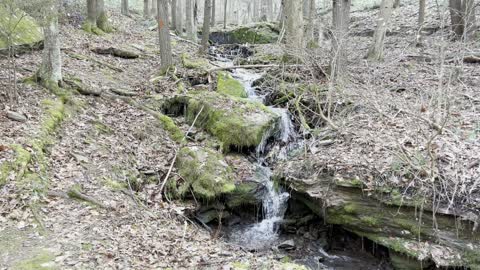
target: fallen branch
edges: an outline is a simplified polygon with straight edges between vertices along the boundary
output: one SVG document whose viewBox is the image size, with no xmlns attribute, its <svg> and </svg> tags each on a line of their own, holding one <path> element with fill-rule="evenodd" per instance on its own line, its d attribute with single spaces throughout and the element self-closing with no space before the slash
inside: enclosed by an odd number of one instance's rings
<svg viewBox="0 0 480 270">
<path fill-rule="evenodd" d="M 115 48 L 116 47 L 102 48 L 99 47 L 92 49 L 92 52 L 103 55 L 112 55 L 112 56 L 121 58 L 126 59 L 132 59 L 139 58 L 139 54 L 135 52 L 123 49 Z"/>
<path fill-rule="evenodd" d="M 49 191 L 48 190 L 47 195 L 51 197 L 58 197 L 66 199 L 75 199 L 87 202 L 97 206 L 101 208 L 106 209 L 113 210 L 113 208 L 103 203 L 92 197 L 82 193 L 78 190 L 78 188 L 73 187 L 66 192 L 58 191 Z"/>
</svg>

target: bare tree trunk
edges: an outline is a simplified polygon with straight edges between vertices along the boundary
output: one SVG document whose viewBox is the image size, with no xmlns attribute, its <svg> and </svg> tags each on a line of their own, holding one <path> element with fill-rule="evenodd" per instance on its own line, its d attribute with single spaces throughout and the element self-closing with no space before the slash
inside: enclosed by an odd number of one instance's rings
<svg viewBox="0 0 480 270">
<path fill-rule="evenodd" d="M 161 61 L 161 69 L 164 70 L 169 67 L 173 65 L 172 52 L 171 48 L 170 33 L 168 25 L 168 0 L 157 0 L 158 27 L 159 37 L 159 42 Z"/>
<path fill-rule="evenodd" d="M 223 21 L 224 25 L 224 29 L 226 29 L 227 25 L 227 14 L 228 0 L 224 0 L 224 23 Z"/>
<path fill-rule="evenodd" d="M 459 37 L 463 36 L 463 24 L 464 26 L 462 15 L 463 17 L 462 6 L 462 0 L 449 0 L 449 4 L 450 12 L 451 19 L 452 29 L 457 37 Z"/>
<path fill-rule="evenodd" d="M 286 1 L 285 4 L 286 26 L 286 40 L 287 54 L 291 54 L 293 51 L 298 50 L 303 48 L 303 15 L 302 2 L 297 0 L 298 1 Z"/>
<path fill-rule="evenodd" d="M 212 8 L 211 4 L 211 0 L 205 0 L 204 9 L 204 17 L 202 35 L 202 42 L 201 44 L 200 53 L 206 53 L 208 49 L 209 43 L 210 26 L 211 14 L 212 14 L 211 9 Z"/>
<path fill-rule="evenodd" d="M 155 19 L 157 15 L 157 0 L 150 0 L 148 1 L 152 1 L 151 4 L 151 10 L 150 15 L 154 17 Z"/>
<path fill-rule="evenodd" d="M 196 42 L 197 37 L 196 34 L 196 29 L 194 17 L 194 0 L 186 0 L 186 10 L 185 8 L 186 14 L 186 25 L 187 39 Z"/>
<path fill-rule="evenodd" d="M 183 7 L 182 9 L 183 4 L 181 3 L 185 0 L 176 0 L 176 23 L 175 27 L 176 31 L 179 36 L 183 35 Z"/>
<path fill-rule="evenodd" d="M 274 9 L 273 0 L 267 0 L 266 6 L 267 20 L 268 21 L 273 21 L 274 19 Z"/>
<path fill-rule="evenodd" d="M 331 74 L 334 80 L 335 79 L 340 76 L 339 71 L 342 70 L 345 64 L 347 56 L 344 47 L 344 41 L 348 34 L 348 27 L 350 19 L 350 0 L 333 0 L 333 31 L 332 48 L 332 52 L 333 58 L 331 62 Z"/>
<path fill-rule="evenodd" d="M 128 16 L 129 14 L 129 7 L 128 0 L 122 0 L 121 3 L 121 14 L 124 15 Z"/>
<path fill-rule="evenodd" d="M 400 0 L 395 0 L 394 3 L 393 7 L 396 8 L 398 8 L 400 5 Z"/>
<path fill-rule="evenodd" d="M 47 21 L 45 22 L 45 26 L 43 27 L 44 35 L 44 45 L 42 61 L 40 68 L 38 72 L 38 76 L 42 82 L 46 87 L 53 87 L 59 83 L 62 79 L 62 64 L 60 48 L 59 28 L 58 21 L 58 7 L 56 3 L 53 3 L 51 9 L 53 13 L 46 16 Z"/>
<path fill-rule="evenodd" d="M 463 17 L 464 19 L 464 37 L 467 41 L 468 40 L 475 37 L 475 29 L 476 25 L 475 8 L 476 6 L 474 0 L 463 0 L 462 5 L 462 9 L 464 13 Z"/>
<path fill-rule="evenodd" d="M 87 20 L 85 21 L 83 25 L 83 29 L 88 32 L 92 32 L 92 28 L 96 28 L 97 22 L 97 5 L 96 0 L 87 0 Z"/>
<path fill-rule="evenodd" d="M 212 8 L 211 23 L 211 27 L 214 27 L 216 22 L 216 0 L 212 0 Z"/>
<path fill-rule="evenodd" d="M 307 25 L 306 29 L 305 36 L 306 45 L 310 47 L 311 46 L 313 46 L 315 41 L 314 34 L 315 23 L 316 9 L 315 0 L 307 0 L 309 1 L 308 8 L 307 12 L 308 12 L 307 20 Z"/>
<path fill-rule="evenodd" d="M 144 0 L 144 9 L 143 7 L 144 18 L 148 19 L 148 17 L 149 19 L 151 15 L 150 13 L 151 9 L 150 8 L 150 0 Z"/>
<path fill-rule="evenodd" d="M 96 0 L 97 22 L 97 27 L 101 29 L 103 31 L 109 33 L 113 31 L 113 29 L 108 19 L 105 9 L 104 0 Z M 121 0 L 124 1 L 128 1 L 126 0 Z"/>
<path fill-rule="evenodd" d="M 176 23 L 177 17 L 177 0 L 171 0 L 171 7 L 170 5 L 171 11 L 171 29 L 174 31 L 178 30 L 176 29 L 177 21 Z"/>
<path fill-rule="evenodd" d="M 394 0 L 382 0 L 379 12 L 377 23 L 377 27 L 374 34 L 374 42 L 370 48 L 367 57 L 373 60 L 382 60 L 384 53 L 384 40 L 393 9 L 393 4 Z"/>
<path fill-rule="evenodd" d="M 426 0 L 419 0 L 419 6 L 418 25 L 418 31 L 416 40 L 417 46 L 421 46 L 423 42 L 423 29 L 425 20 L 426 4 Z"/>
</svg>

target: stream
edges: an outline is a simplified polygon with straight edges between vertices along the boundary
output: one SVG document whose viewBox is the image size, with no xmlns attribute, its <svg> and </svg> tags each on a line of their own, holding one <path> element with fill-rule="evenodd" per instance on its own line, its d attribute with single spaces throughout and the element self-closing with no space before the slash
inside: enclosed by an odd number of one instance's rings
<svg viewBox="0 0 480 270">
<path fill-rule="evenodd" d="M 260 214 L 248 222 L 242 222 L 229 226 L 225 229 L 227 241 L 251 251 L 259 251 L 271 249 L 280 252 L 280 256 L 293 257 L 295 262 L 304 265 L 310 269 L 391 269 L 365 249 L 364 239 L 350 235 L 341 229 L 335 228 L 336 233 L 332 233 L 332 226 L 326 224 L 317 217 L 310 225 L 292 229 L 287 226 L 286 214 L 294 217 L 300 210 L 294 205 L 299 203 L 281 186 L 274 184 L 271 168 L 276 162 L 288 159 L 289 154 L 303 147 L 302 139 L 296 131 L 291 115 L 287 109 L 270 106 L 271 111 L 279 115 L 279 120 L 274 134 L 266 136 L 251 155 L 255 161 L 255 172 L 252 181 L 260 183 L 264 190 L 258 194 L 262 204 Z M 231 72 L 232 76 L 243 84 L 250 100 L 263 103 L 265 98 L 257 93 L 253 83 L 264 75 L 254 70 L 236 69 Z M 223 67 L 234 66 L 232 58 L 239 57 L 238 52 L 231 55 L 219 54 L 212 45 L 209 53 L 215 57 L 215 65 Z M 316 234 L 316 238 L 308 236 Z M 375 250 L 375 245 L 370 249 Z M 251 215 L 255 215 L 253 209 Z"/>
</svg>

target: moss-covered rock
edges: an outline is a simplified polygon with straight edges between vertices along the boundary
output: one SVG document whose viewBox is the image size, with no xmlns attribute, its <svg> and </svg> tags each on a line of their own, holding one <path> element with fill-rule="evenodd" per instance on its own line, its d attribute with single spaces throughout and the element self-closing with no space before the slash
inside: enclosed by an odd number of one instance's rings
<svg viewBox="0 0 480 270">
<path fill-rule="evenodd" d="M 392 251 L 422 262 L 433 261 L 437 267 L 452 267 L 463 266 L 473 268 L 477 267 L 479 261 L 474 256 L 470 256 L 471 251 L 479 248 L 480 232 L 475 229 L 475 223 L 465 215 L 461 217 L 445 214 L 439 209 L 435 215 L 428 209 L 427 205 L 423 205 L 424 209 L 420 215 L 420 204 L 425 202 L 419 200 L 417 206 L 408 204 L 396 205 L 385 203 L 376 196 L 368 196 L 362 190 L 362 184 L 358 179 L 346 178 L 335 178 L 328 174 L 318 175 L 319 168 L 311 165 L 308 161 L 302 159 L 288 162 L 277 167 L 276 177 L 283 179 L 283 183 L 296 191 L 292 196 L 306 205 L 316 214 L 323 217 L 327 223 L 339 225 L 347 230 L 371 240 L 388 248 Z M 393 188 L 390 193 L 396 193 Z"/>
<path fill-rule="evenodd" d="M 241 82 L 233 78 L 230 73 L 226 72 L 219 72 L 217 75 L 217 92 L 224 94 L 227 94 L 235 97 L 246 98 L 248 97 L 248 95 L 245 89 L 245 88 Z"/>
<path fill-rule="evenodd" d="M 237 27 L 238 28 L 224 30 L 222 29 L 217 31 L 213 30 L 210 35 L 210 39 L 215 43 L 220 44 L 236 44 L 234 43 L 243 44 L 247 43 L 252 44 L 263 44 L 274 43 L 278 40 L 279 34 L 278 30 L 274 24 L 266 23 L 258 23 L 252 25 Z"/>
<path fill-rule="evenodd" d="M 179 195 L 184 195 L 189 189 L 191 187 L 195 196 L 202 199 L 209 200 L 224 194 L 232 192 L 235 188 L 235 180 L 231 169 L 225 161 L 221 154 L 213 150 L 201 147 L 193 146 L 195 147 L 183 147 L 178 153 L 176 162 L 176 166 L 179 174 L 185 181 L 178 189 Z"/>
<path fill-rule="evenodd" d="M 256 194 L 259 187 L 259 183 L 249 181 L 251 182 L 242 182 L 237 184 L 232 192 L 225 197 L 226 204 L 230 209 L 234 209 L 239 207 L 252 205 L 256 205 L 260 204 L 259 198 Z"/>
<path fill-rule="evenodd" d="M 211 65 L 210 64 L 207 59 L 203 58 L 199 58 L 193 59 L 189 56 L 186 54 L 184 52 L 181 56 L 182 64 L 185 68 L 190 69 L 198 69 L 205 70 L 205 71 L 210 68 Z"/>
<path fill-rule="evenodd" d="M 9 43 L 6 35 L 11 32 L 12 44 L 17 52 L 36 47 L 43 41 L 43 33 L 41 28 L 33 18 L 27 15 L 21 10 L 17 10 L 15 14 L 12 15 L 0 4 L 0 54 L 7 53 Z"/>
<path fill-rule="evenodd" d="M 273 136 L 279 116 L 261 103 L 214 92 L 202 91 L 192 91 L 187 95 L 177 97 L 164 103 L 164 109 L 167 113 L 178 115 L 186 111 L 186 115 L 187 122 L 192 123 L 195 121 L 195 125 L 204 129 L 218 139 L 221 143 L 224 151 L 227 152 L 233 148 L 240 149 L 244 148 L 257 147 L 267 139 Z"/>
</svg>

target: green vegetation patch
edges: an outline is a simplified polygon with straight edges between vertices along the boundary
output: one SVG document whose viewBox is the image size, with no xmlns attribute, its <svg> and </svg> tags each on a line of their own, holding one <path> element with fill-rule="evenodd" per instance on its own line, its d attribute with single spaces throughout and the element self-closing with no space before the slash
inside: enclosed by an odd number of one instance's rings
<svg viewBox="0 0 480 270">
<path fill-rule="evenodd" d="M 279 116 L 271 111 L 261 103 L 214 92 L 198 91 L 191 92 L 187 102 L 186 120 L 191 124 L 197 118 L 195 125 L 203 128 L 208 132 L 219 139 L 222 144 L 223 150 L 228 152 L 233 145 L 239 149 L 251 147 L 256 147 L 273 134 Z"/>
<path fill-rule="evenodd" d="M 186 54 L 184 52 L 181 56 L 182 63 L 185 68 L 190 69 L 201 69 L 206 70 L 210 65 L 207 59 L 202 58 L 192 59 Z"/>
<path fill-rule="evenodd" d="M 247 43 L 254 44 L 264 44 L 275 43 L 278 39 L 279 35 L 277 30 L 275 29 L 274 25 L 266 23 L 262 23 L 251 26 L 247 26 L 241 27 L 234 29 L 227 33 L 230 37 L 230 43 L 238 43 L 243 44 Z"/>
<path fill-rule="evenodd" d="M 11 32 L 12 44 L 16 47 L 23 47 L 32 48 L 36 46 L 43 41 L 43 33 L 41 28 L 33 18 L 27 15 L 21 10 L 17 10 L 15 14 L 11 14 L 5 9 L 3 5 L 0 5 L 0 52 L 7 50 L 8 46 L 8 42 L 7 35 Z"/>
<path fill-rule="evenodd" d="M 241 82 L 235 79 L 227 72 L 218 72 L 217 77 L 217 92 L 230 95 L 236 97 L 243 98 L 247 98 L 248 96 L 247 92 L 246 92 L 245 88 Z"/>
<path fill-rule="evenodd" d="M 54 261 L 55 257 L 52 253 L 47 250 L 43 250 L 31 258 L 29 259 L 24 260 L 17 263 L 12 267 L 12 269 L 17 270 L 49 270 L 58 269 L 55 265 Z"/>
<path fill-rule="evenodd" d="M 182 196 L 188 192 L 190 187 L 191 187 L 196 198 L 210 200 L 223 194 L 229 193 L 235 190 L 235 180 L 231 169 L 225 161 L 221 154 L 213 150 L 196 146 L 194 147 L 183 147 L 178 153 L 176 162 L 176 166 L 179 174 L 185 181 L 177 190 L 179 195 Z"/>
<path fill-rule="evenodd" d="M 240 207 L 242 206 L 255 205 L 259 204 L 259 200 L 255 194 L 259 184 L 255 182 L 243 182 L 237 184 L 234 190 L 227 196 L 226 201 L 227 206 L 231 209 Z"/>
</svg>

